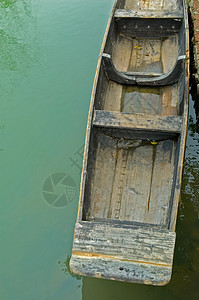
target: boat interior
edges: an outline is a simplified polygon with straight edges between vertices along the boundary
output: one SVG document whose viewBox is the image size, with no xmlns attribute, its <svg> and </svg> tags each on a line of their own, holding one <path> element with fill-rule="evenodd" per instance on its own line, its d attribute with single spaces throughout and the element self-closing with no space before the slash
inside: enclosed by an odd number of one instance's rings
<svg viewBox="0 0 199 300">
<path fill-rule="evenodd" d="M 176 184 L 176 175 L 183 117 L 185 78 L 185 47 L 183 2 L 179 0 L 127 0 L 118 2 L 111 23 L 107 39 L 102 56 L 95 96 L 90 141 L 88 152 L 87 173 L 83 194 L 83 221 L 118 222 L 129 224 L 144 224 L 162 228 L 169 229 L 174 189 Z"/>
</svg>

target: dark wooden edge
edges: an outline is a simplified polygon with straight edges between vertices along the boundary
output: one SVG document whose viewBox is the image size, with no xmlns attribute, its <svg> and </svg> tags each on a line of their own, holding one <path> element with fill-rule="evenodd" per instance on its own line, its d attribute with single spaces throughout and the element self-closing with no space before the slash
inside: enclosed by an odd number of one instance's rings
<svg viewBox="0 0 199 300">
<path fill-rule="evenodd" d="M 93 226 L 93 224 L 104 224 L 108 226 L 112 226 L 115 228 L 123 228 L 138 229 L 140 228 L 148 230 L 154 230 L 160 232 L 164 232 L 168 231 L 167 225 L 163 224 L 157 224 L 147 223 L 132 221 L 123 221 L 115 219 L 99 218 L 91 218 L 93 219 L 79 221 L 78 223 L 83 226 L 86 224 L 86 226 Z"/>
<path fill-rule="evenodd" d="M 189 30 L 187 6 L 186 0 L 181 0 L 183 1 L 184 15 L 184 25 L 186 45 L 185 44 L 186 50 L 186 55 L 185 76 L 185 80 L 184 99 L 183 116 L 182 133 L 179 138 L 179 149 L 178 160 L 176 163 L 176 173 L 175 180 L 173 186 L 173 196 L 171 200 L 170 214 L 168 222 L 168 226 L 169 230 L 175 230 L 176 225 L 177 217 L 178 206 L 180 198 L 181 187 L 183 171 L 184 158 L 185 154 L 186 145 L 187 129 L 188 122 L 189 100 L 189 82 L 190 74 L 189 67 L 190 63 L 189 40 Z"/>
<path fill-rule="evenodd" d="M 103 53 L 102 57 L 105 70 L 106 73 L 108 78 L 113 81 L 123 85 L 129 85 L 150 86 L 162 86 L 171 85 L 177 82 L 184 71 L 184 67 L 185 63 L 186 55 L 183 55 L 179 56 L 173 68 L 167 73 L 156 76 L 156 74 L 141 73 L 139 76 L 137 72 L 134 75 L 131 71 L 131 73 L 118 71 L 113 64 L 110 54 Z"/>
</svg>

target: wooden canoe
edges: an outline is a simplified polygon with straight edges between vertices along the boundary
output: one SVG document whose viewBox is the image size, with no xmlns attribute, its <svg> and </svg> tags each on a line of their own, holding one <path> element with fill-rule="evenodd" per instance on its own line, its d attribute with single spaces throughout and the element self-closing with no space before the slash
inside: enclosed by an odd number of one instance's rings
<svg viewBox="0 0 199 300">
<path fill-rule="evenodd" d="M 163 285 L 168 283 L 171 277 L 175 242 L 176 236 L 175 230 L 183 167 L 186 138 L 188 111 L 189 51 L 187 10 L 185 0 L 117 0 L 113 7 L 105 34 L 98 62 L 92 93 L 87 129 L 80 192 L 79 209 L 75 229 L 73 247 L 70 263 L 71 272 L 81 275 L 123 281 L 157 285 Z"/>
</svg>

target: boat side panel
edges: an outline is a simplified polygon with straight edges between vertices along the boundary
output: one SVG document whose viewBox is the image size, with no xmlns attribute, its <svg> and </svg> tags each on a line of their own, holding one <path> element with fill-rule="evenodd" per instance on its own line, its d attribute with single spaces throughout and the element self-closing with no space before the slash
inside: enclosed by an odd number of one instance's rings
<svg viewBox="0 0 199 300">
<path fill-rule="evenodd" d="M 183 111 L 183 119 L 182 132 L 181 137 L 178 143 L 179 143 L 179 153 L 178 160 L 177 158 L 175 169 L 176 167 L 176 172 L 173 190 L 173 197 L 172 201 L 171 212 L 169 220 L 169 226 L 170 230 L 175 230 L 177 218 L 178 203 L 179 203 L 181 187 L 183 171 L 183 167 L 185 151 L 186 143 L 187 132 L 188 116 L 188 112 L 189 90 L 189 76 L 190 78 L 189 69 L 190 58 L 189 55 L 189 31 L 188 20 L 187 7 L 186 0 L 183 0 L 184 8 L 184 32 L 182 32 L 183 37 L 184 36 L 186 43 L 185 42 L 186 58 L 186 67 L 185 72 L 183 101 L 182 109 Z"/>
</svg>

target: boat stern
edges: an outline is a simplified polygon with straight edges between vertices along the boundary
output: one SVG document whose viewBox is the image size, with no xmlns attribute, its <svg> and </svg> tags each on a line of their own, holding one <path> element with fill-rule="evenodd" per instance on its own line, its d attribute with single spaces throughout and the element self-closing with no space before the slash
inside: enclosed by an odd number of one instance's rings
<svg viewBox="0 0 199 300">
<path fill-rule="evenodd" d="M 76 226 L 73 250 L 70 262 L 70 268 L 72 272 L 81 276 L 86 276 L 113 280 L 162 286 L 167 284 L 171 280 L 173 258 L 175 241 L 175 232 L 151 228 L 142 228 L 130 226 L 116 226 L 112 224 L 101 224 L 92 222 L 79 222 Z"/>
</svg>

